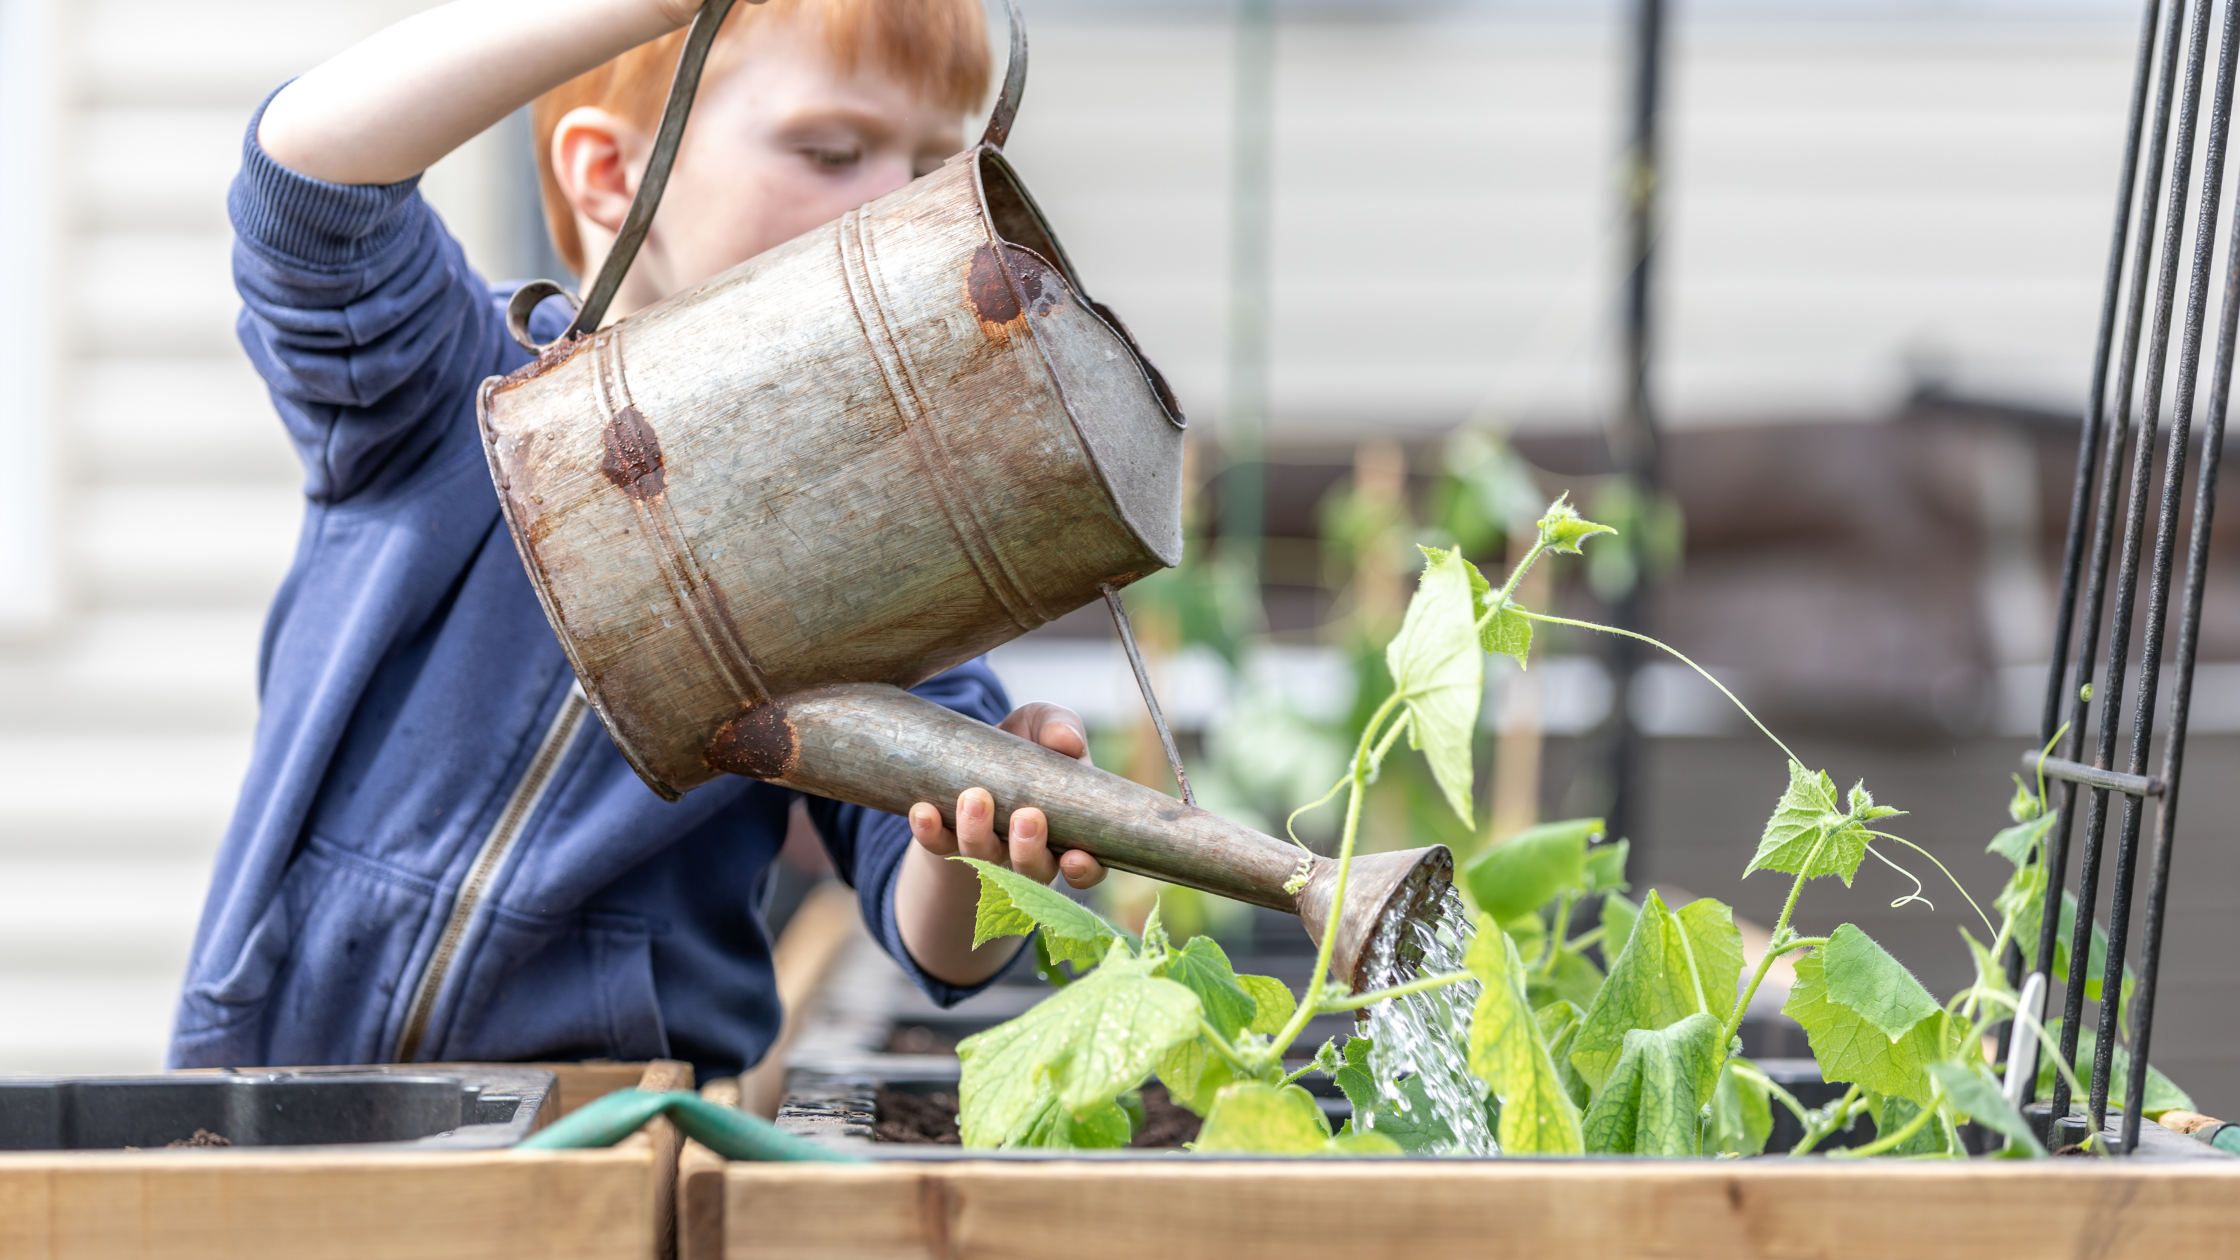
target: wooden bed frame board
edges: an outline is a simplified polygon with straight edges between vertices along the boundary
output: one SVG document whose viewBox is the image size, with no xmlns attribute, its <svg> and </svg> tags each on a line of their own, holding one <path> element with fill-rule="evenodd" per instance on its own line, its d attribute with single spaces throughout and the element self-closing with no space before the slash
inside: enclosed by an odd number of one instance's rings
<svg viewBox="0 0 2240 1260">
<path fill-rule="evenodd" d="M 486 1151 L 398 1153 L 232 1150 L 0 1153 L 0 1256 L 10 1260 L 555 1260 L 665 1260 L 674 1254 L 675 1167 L 681 1138 L 667 1120 L 658 1120 L 611 1149 L 575 1151 Z M 691 1088 L 690 1065 L 661 1061 L 649 1064 L 537 1064 L 556 1073 L 555 1116 L 620 1087 Z"/>
<path fill-rule="evenodd" d="M 1178 1159 L 1171 1162 L 885 1162 L 865 1165 L 732 1163 L 722 1168 L 724 1260 L 1245 1260 L 1403 1256 L 1410 1260 L 1548 1260 L 1552 1257 L 1872 1260 L 2064 1255 L 2161 1260 L 2240 1232 L 2240 1163 L 2124 1164 L 2082 1159 L 1970 1163 L 1803 1161 L 1355 1161 Z"/>
</svg>

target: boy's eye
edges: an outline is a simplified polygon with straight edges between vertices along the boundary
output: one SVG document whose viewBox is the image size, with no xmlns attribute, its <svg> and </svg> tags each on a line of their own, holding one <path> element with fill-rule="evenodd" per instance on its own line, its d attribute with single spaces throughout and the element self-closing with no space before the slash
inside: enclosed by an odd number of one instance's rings
<svg viewBox="0 0 2240 1260">
<path fill-rule="evenodd" d="M 819 171 L 834 173 L 850 169 L 861 160 L 861 151 L 853 148 L 845 149 L 810 147 L 801 151 Z"/>
</svg>

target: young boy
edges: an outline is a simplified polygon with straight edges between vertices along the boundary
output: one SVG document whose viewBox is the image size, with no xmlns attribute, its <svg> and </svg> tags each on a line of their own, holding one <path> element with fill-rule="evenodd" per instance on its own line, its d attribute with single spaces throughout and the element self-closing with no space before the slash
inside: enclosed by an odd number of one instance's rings
<svg viewBox="0 0 2240 1260">
<path fill-rule="evenodd" d="M 506 533 L 475 427 L 475 386 L 528 360 L 503 330 L 506 297 L 478 279 L 413 186 L 421 170 L 533 99 L 550 221 L 562 250 L 587 278 L 598 271 L 641 175 L 692 0 L 462 0 L 402 22 L 291 83 L 258 112 L 231 195 L 241 335 L 306 466 L 307 520 L 264 634 L 256 751 L 198 931 L 169 1055 L 173 1066 L 679 1057 L 706 1077 L 734 1073 L 762 1056 L 780 1017 L 758 903 L 795 794 L 729 777 L 665 804 L 636 778 L 587 712 Z M 989 70 L 980 0 L 774 0 L 735 9 L 717 43 L 662 208 L 613 310 L 626 315 L 904 184 L 962 146 L 962 116 L 985 95 Z M 936 1001 L 952 1002 L 990 979 L 1017 951 L 1017 940 L 971 948 L 976 879 L 943 855 L 962 852 L 1085 888 L 1104 874 L 1086 853 L 1051 854 L 1041 812 L 1022 808 L 999 837 L 987 792 L 960 796 L 954 834 L 921 802 L 908 820 L 816 799 L 808 812 L 878 940 Z M 1072 756 L 1087 755 L 1079 718 L 1048 704 L 1014 710 L 983 661 L 928 681 L 921 694 Z M 540 341 L 558 336 L 567 317 L 553 301 L 531 323 Z"/>
</svg>

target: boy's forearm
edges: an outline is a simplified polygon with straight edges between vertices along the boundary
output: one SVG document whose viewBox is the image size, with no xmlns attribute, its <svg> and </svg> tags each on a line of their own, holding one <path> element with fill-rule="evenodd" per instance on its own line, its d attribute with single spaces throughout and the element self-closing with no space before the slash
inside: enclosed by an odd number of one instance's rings
<svg viewBox="0 0 2240 1260">
<path fill-rule="evenodd" d="M 513 0 L 458 0 L 407 19 L 376 34 L 295 80 L 270 103 L 259 125 L 258 141 L 274 161 L 303 175 L 337 184 L 389 184 L 411 177 L 547 90 L 686 23 L 698 7 L 694 0 L 552 0 L 543 4 Z"/>
<path fill-rule="evenodd" d="M 896 877 L 895 903 L 897 926 L 904 945 L 923 972 L 953 987 L 970 987 L 991 978 L 1009 962 L 1023 943 L 1020 938 L 1000 938 L 974 950 L 971 945 L 979 895 L 979 878 L 968 865 L 943 859 L 914 843 L 909 846 Z"/>
</svg>

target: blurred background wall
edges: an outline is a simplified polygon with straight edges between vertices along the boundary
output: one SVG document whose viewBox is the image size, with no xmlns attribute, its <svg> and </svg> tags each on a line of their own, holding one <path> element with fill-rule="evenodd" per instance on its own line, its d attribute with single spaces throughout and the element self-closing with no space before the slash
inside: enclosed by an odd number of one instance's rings
<svg viewBox="0 0 2240 1260">
<path fill-rule="evenodd" d="M 2137 14 L 2130 0 L 1678 0 L 1670 28 L 1654 379 L 1687 553 L 1659 599 L 1659 630 L 1723 674 L 1842 780 L 1866 775 L 1983 899 L 2003 873 L 1977 855 L 2003 818 L 2007 770 L 2033 727 L 2077 408 L 2084 392 Z M 1460 427 L 1507 439 L 1543 492 L 1589 494 L 1609 467 L 1602 434 L 1616 407 L 1627 7 L 1598 0 L 1278 0 L 1270 6 L 1264 423 L 1255 423 L 1231 311 L 1239 109 L 1236 7 L 1222 0 L 1028 0 L 1034 67 L 1011 153 L 1098 296 L 1123 312 L 1190 412 L 1209 503 L 1229 487 L 1221 453 L 1265 445 L 1266 562 L 1255 647 L 1226 655 L 1170 639 L 1158 673 L 1194 756 L 1217 762 L 1271 689 L 1307 724 L 1335 722 L 1352 699 L 1338 623 L 1360 611 L 1362 550 L 1329 537 L 1332 505 L 1386 502 L 1395 554 L 1432 522 L 1425 496 L 1451 468 Z M 260 617 L 290 555 L 300 514 L 297 467 L 233 338 L 224 196 L 250 109 L 285 78 L 419 5 L 413 0 L 0 0 L 0 269 L 0 370 L 14 387 L 0 424 L 13 475 L 0 498 L 0 1071 L 154 1067 L 212 855 L 247 755 Z M 1635 710 L 1652 738 L 1636 879 L 1721 897 L 1768 921 L 1781 889 L 1734 883 L 1783 779 L 1780 766 L 1689 675 L 1659 668 Z M 2240 752 L 2240 581 L 2211 610 L 2171 949 L 2197 961 L 2230 953 L 2240 877 L 2220 799 Z M 487 275 L 552 273 L 518 119 L 432 170 L 423 187 Z M 1555 640 L 1528 697 L 1502 675 L 1488 728 L 1527 706 L 1544 745 L 1529 781 L 1544 814 L 1599 808 L 1582 742 L 1611 704 L 1592 645 Z M 1104 625 L 1077 614 L 997 654 L 1016 694 L 1081 708 L 1114 758 L 1141 760 L 1133 695 Z M 2231 1069 L 2240 985 L 2208 962 L 2172 962 L 2156 1059 L 2209 1104 L 2240 1110 L 2240 1090 L 2201 1083 Z M 1931 885 L 1936 912 L 1886 908 L 1907 886 L 1884 873 L 1820 904 L 1873 930 L 1940 991 L 1960 981 L 1959 901 Z M 1572 572 L 1552 598 L 1590 600 Z"/>
</svg>

